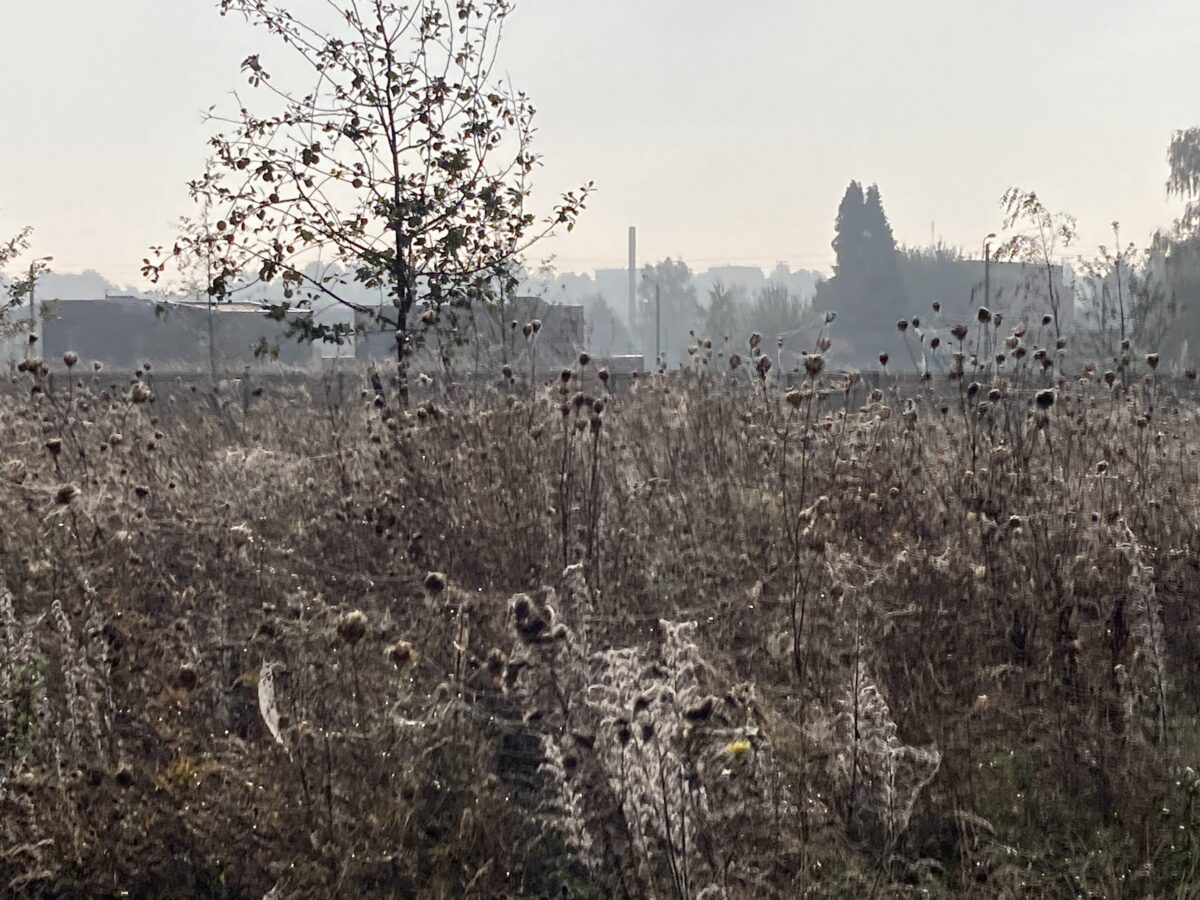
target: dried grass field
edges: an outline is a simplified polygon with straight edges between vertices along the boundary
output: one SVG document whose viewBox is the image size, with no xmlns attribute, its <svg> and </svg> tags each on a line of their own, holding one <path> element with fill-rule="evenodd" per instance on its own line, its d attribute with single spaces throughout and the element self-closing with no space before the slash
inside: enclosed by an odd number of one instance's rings
<svg viewBox="0 0 1200 900">
<path fill-rule="evenodd" d="M 954 365 L 927 382 L 833 372 L 817 354 L 789 388 L 755 355 L 737 365 L 702 348 L 682 372 L 639 378 L 619 390 L 588 360 L 530 383 L 519 374 L 469 392 L 421 383 L 405 407 L 389 390 L 333 390 L 329 380 L 224 388 L 73 363 L 68 378 L 25 363 L 0 397 L 0 893 L 36 897 L 643 897 L 1192 896 L 1200 888 L 1199 797 L 1200 593 L 1200 413 L 1190 381 L 1160 373 L 1156 359 L 1128 351 L 1111 372 L 1020 353 L 999 366 Z"/>
</svg>

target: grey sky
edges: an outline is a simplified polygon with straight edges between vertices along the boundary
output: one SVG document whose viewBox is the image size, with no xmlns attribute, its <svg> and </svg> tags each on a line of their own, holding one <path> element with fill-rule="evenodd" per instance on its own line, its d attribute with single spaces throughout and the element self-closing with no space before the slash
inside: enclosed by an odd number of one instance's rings
<svg viewBox="0 0 1200 900">
<path fill-rule="evenodd" d="M 828 268 L 835 208 L 849 179 L 878 182 L 899 241 L 927 244 L 932 221 L 945 240 L 975 252 L 983 235 L 999 226 L 998 198 L 1010 184 L 1037 190 L 1049 205 L 1079 217 L 1083 254 L 1109 239 L 1109 222 L 1121 219 L 1124 237 L 1142 243 L 1177 212 L 1164 195 L 1165 149 L 1173 129 L 1200 123 L 1200 4 L 1192 0 L 1010 0 L 1004 4 L 957 0 L 754 0 L 520 0 L 506 40 L 502 66 L 539 107 L 539 150 L 546 158 L 536 193 L 548 204 L 557 192 L 593 178 L 600 190 L 575 232 L 549 246 L 564 271 L 624 264 L 626 225 L 637 224 L 643 259 L 680 255 L 699 269 L 724 262 Z M 243 86 L 237 64 L 247 53 L 272 46 L 238 19 L 221 19 L 210 0 L 0 0 L 0 67 L 6 139 L 0 143 L 0 235 L 32 223 L 38 252 L 54 254 L 59 270 L 97 269 L 119 282 L 138 281 L 138 264 L 150 243 L 170 241 L 172 219 L 189 210 L 184 183 L 203 167 L 205 130 L 198 112 Z"/>
</svg>

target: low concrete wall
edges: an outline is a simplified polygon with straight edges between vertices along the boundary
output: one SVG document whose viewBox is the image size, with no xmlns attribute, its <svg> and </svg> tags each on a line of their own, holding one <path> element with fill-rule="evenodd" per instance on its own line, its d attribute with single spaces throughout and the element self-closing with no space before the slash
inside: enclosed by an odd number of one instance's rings
<svg viewBox="0 0 1200 900">
<path fill-rule="evenodd" d="M 146 300 L 124 297 L 85 301 L 64 301 L 48 306 L 40 352 L 48 365 L 61 367 L 63 354 L 69 350 L 78 354 L 83 365 L 99 362 L 115 369 L 131 369 L 148 362 L 161 371 L 208 370 L 210 363 L 208 309 L 175 304 L 160 305 Z M 217 310 L 213 315 L 213 356 L 220 371 L 240 371 L 247 365 L 257 369 L 275 366 L 311 368 L 315 363 L 314 347 L 286 337 L 287 323 L 273 321 L 260 311 L 241 308 Z M 255 350 L 265 340 L 268 346 L 278 348 L 278 353 L 256 357 Z"/>
</svg>

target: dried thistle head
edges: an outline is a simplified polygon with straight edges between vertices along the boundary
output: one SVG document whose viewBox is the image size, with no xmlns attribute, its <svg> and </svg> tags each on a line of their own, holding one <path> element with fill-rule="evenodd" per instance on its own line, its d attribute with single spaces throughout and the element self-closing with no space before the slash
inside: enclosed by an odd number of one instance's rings
<svg viewBox="0 0 1200 900">
<path fill-rule="evenodd" d="M 14 484 L 22 484 L 25 480 L 27 476 L 27 466 L 23 459 L 18 458 L 14 458 L 9 460 L 5 463 L 3 473 L 6 480 Z"/>
<path fill-rule="evenodd" d="M 689 722 L 698 724 L 706 722 L 710 720 L 716 710 L 718 701 L 716 697 L 708 695 L 692 706 L 684 710 L 684 718 Z"/>
<path fill-rule="evenodd" d="M 418 659 L 419 655 L 410 642 L 402 640 L 389 645 L 385 649 L 385 658 L 401 671 L 410 666 L 415 664 Z"/>
<path fill-rule="evenodd" d="M 34 561 L 29 561 L 27 568 L 27 575 L 28 579 L 31 584 L 39 584 L 53 569 L 53 565 L 49 559 L 41 559 Z"/>
<path fill-rule="evenodd" d="M 185 662 L 180 665 L 176 675 L 176 680 L 179 686 L 186 691 L 191 691 L 197 686 L 199 677 L 196 669 L 191 663 Z"/>
<path fill-rule="evenodd" d="M 343 614 L 337 621 L 336 630 L 339 637 L 346 643 L 353 646 L 365 637 L 368 625 L 368 618 L 365 613 L 360 610 L 353 610 Z"/>
<path fill-rule="evenodd" d="M 498 648 L 493 647 L 488 653 L 485 659 L 485 664 L 489 673 L 496 676 L 502 674 L 508 659 L 505 653 Z"/>
<path fill-rule="evenodd" d="M 56 491 L 55 501 L 59 505 L 64 506 L 70 504 L 80 493 L 79 487 L 72 483 L 68 483 L 60 486 Z"/>
<path fill-rule="evenodd" d="M 143 382 L 139 380 L 131 386 L 128 398 L 131 403 L 138 404 L 143 404 L 148 402 L 153 398 L 153 394 L 149 387 Z"/>
</svg>

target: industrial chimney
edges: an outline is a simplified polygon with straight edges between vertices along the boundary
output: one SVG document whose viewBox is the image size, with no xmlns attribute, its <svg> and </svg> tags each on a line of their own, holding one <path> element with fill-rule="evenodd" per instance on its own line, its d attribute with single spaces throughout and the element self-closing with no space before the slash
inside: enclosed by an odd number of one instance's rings
<svg viewBox="0 0 1200 900">
<path fill-rule="evenodd" d="M 628 271 L 629 283 L 628 306 L 628 323 L 631 335 L 636 333 L 637 315 L 637 299 L 636 295 L 637 279 L 636 234 L 636 226 L 630 226 L 628 233 Z"/>
</svg>

